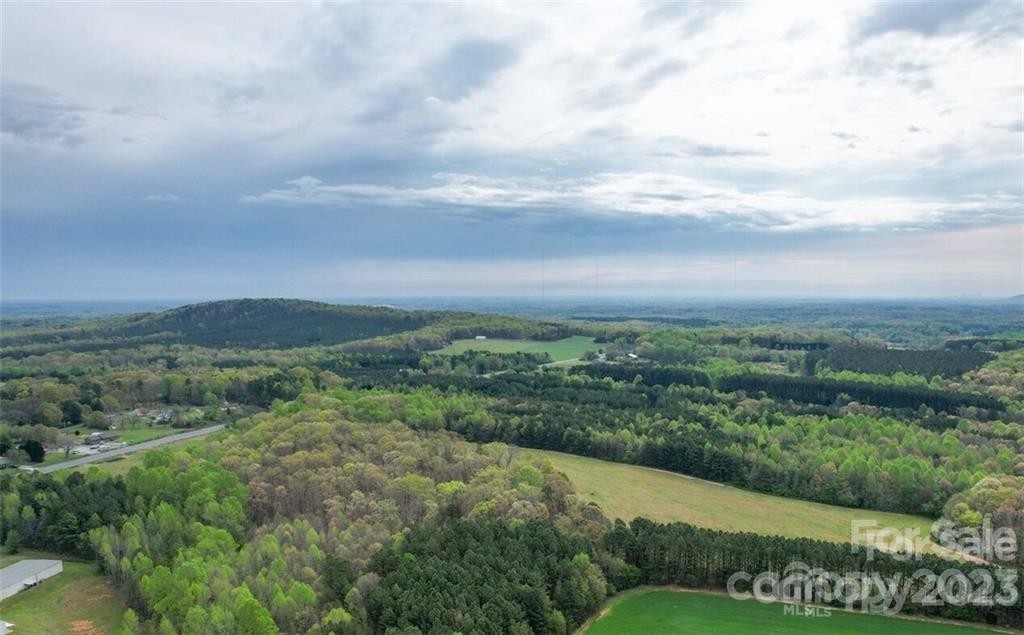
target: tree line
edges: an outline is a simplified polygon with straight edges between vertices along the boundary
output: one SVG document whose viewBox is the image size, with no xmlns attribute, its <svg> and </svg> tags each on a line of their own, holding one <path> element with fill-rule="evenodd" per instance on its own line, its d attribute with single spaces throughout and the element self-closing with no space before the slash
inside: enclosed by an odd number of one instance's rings
<svg viewBox="0 0 1024 635">
<path fill-rule="evenodd" d="M 914 580 L 915 571 L 925 569 L 940 574 L 948 570 L 957 570 L 967 578 L 976 570 L 984 570 L 996 580 L 996 569 L 927 555 L 907 558 L 876 551 L 869 560 L 867 549 L 855 549 L 850 545 L 804 539 L 710 530 L 683 523 L 661 524 L 639 517 L 627 525 L 619 520 L 603 539 L 603 548 L 637 569 L 641 583 L 656 585 L 673 585 L 724 590 L 731 575 L 744 571 L 754 576 L 762 572 L 774 573 L 781 579 L 792 562 L 800 562 L 812 569 L 822 569 L 838 576 L 859 573 L 876 573 L 888 580 L 898 575 L 903 582 Z M 971 604 L 957 606 L 947 602 L 940 606 L 928 606 L 908 600 L 902 612 L 930 617 L 977 621 L 1000 627 L 1017 628 L 1024 626 L 1024 615 L 1021 591 L 1024 586 L 1018 578 L 1014 585 L 1018 591 L 1017 601 L 1009 606 L 996 605 L 988 606 Z M 912 584 L 910 596 L 922 589 L 923 580 Z M 859 609 L 864 601 L 857 601 L 852 606 Z M 737 590 L 750 591 L 749 583 Z M 846 606 L 836 601 L 835 606 Z"/>
<path fill-rule="evenodd" d="M 906 386 L 804 376 L 791 376 L 763 373 L 744 373 L 721 378 L 717 385 L 718 389 L 730 392 L 743 390 L 749 393 L 764 393 L 775 399 L 786 399 L 828 405 L 845 395 L 850 400 L 882 407 L 915 409 L 924 406 L 936 411 L 955 412 L 962 408 L 978 408 L 996 411 L 1004 410 L 1005 406 L 998 400 L 981 394 L 958 393 L 915 386 Z"/>
<path fill-rule="evenodd" d="M 971 348 L 931 349 L 925 350 L 880 348 L 861 346 L 834 346 L 826 352 L 809 354 L 805 359 L 805 374 L 813 374 L 817 365 L 821 363 L 834 370 L 848 370 L 874 374 L 889 375 L 899 372 L 928 377 L 938 376 L 949 377 L 956 376 L 977 368 L 993 360 L 996 356 L 992 353 Z"/>
</svg>

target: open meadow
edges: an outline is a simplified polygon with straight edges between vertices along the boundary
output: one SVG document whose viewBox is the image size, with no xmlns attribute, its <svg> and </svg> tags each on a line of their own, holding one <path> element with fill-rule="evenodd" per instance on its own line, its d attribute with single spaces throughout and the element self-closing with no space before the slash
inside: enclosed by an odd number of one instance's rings
<svg viewBox="0 0 1024 635">
<path fill-rule="evenodd" d="M 991 632 L 984 628 L 945 622 L 910 619 L 832 610 L 827 615 L 821 611 L 791 614 L 786 612 L 786 605 L 779 603 L 761 603 L 755 600 L 739 601 L 722 594 L 674 590 L 639 590 L 626 593 L 610 601 L 590 627 L 583 630 L 587 635 L 622 635 L 636 633 L 651 635 L 690 633 L 705 635 L 742 635 L 746 634 L 769 635 L 785 635 L 797 633 L 826 633 L 830 635 L 918 635 L 946 635 Z"/>
<path fill-rule="evenodd" d="M 834 542 L 850 542 L 851 522 L 855 520 L 875 519 L 879 527 L 918 530 L 924 549 L 937 549 L 927 538 L 932 520 L 919 516 L 849 508 L 763 494 L 657 469 L 613 462 L 549 451 L 523 450 L 545 456 L 557 470 L 565 474 L 585 501 L 597 503 L 608 517 L 629 521 L 639 516 L 662 522 L 679 521 L 702 527 L 731 531 L 744 531 L 762 534 L 812 538 Z"/>
<path fill-rule="evenodd" d="M 594 338 L 583 336 L 574 336 L 554 341 L 522 340 L 491 338 L 484 340 L 466 339 L 454 341 L 444 348 L 436 352 L 440 354 L 460 354 L 471 350 L 484 352 L 499 353 L 511 353 L 515 352 L 530 353 L 547 353 L 551 358 L 553 362 L 562 362 L 581 358 L 585 351 L 590 350 L 596 351 L 601 345 L 594 343 Z"/>
</svg>

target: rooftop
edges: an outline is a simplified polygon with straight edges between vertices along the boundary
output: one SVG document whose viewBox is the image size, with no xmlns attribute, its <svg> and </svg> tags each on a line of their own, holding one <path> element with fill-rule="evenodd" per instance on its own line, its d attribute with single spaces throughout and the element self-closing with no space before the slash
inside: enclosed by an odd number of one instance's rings
<svg viewBox="0 0 1024 635">
<path fill-rule="evenodd" d="M 5 586 L 9 584 L 17 583 L 18 581 L 46 570 L 55 565 L 61 563 L 61 560 L 38 559 L 25 559 L 0 570 L 0 584 Z"/>
</svg>

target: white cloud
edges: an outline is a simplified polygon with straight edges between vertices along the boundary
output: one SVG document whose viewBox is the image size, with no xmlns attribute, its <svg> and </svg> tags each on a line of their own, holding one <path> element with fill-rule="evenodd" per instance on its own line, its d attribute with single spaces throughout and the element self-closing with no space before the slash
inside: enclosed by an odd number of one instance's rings
<svg viewBox="0 0 1024 635">
<path fill-rule="evenodd" d="M 158 194 L 151 194 L 144 197 L 144 200 L 149 202 L 166 203 L 176 203 L 181 201 L 180 197 L 174 194 L 168 193 L 160 193 Z"/>
<path fill-rule="evenodd" d="M 540 210 L 580 214 L 626 214 L 689 218 L 715 225 L 785 230 L 842 229 L 917 229 L 959 224 L 966 225 L 1004 223 L 1020 216 L 1021 198 L 1003 193 L 965 197 L 956 200 L 895 197 L 819 199 L 784 190 L 744 191 L 733 186 L 703 182 L 691 178 L 663 173 L 602 173 L 581 179 L 499 178 L 447 173 L 435 175 L 437 184 L 419 188 L 369 184 L 326 185 L 309 175 L 288 182 L 291 187 L 243 197 L 241 202 L 278 205 L 353 208 L 373 206 L 440 208 L 469 208 L 475 210 Z"/>
</svg>

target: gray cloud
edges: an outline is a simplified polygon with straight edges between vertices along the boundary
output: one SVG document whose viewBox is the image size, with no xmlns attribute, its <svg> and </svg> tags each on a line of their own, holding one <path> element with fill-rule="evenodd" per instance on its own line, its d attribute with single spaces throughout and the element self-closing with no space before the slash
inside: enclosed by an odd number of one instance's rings
<svg viewBox="0 0 1024 635">
<path fill-rule="evenodd" d="M 353 120 L 361 126 L 385 126 L 391 135 L 398 132 L 406 142 L 427 143 L 439 133 L 456 123 L 443 108 L 446 104 L 458 101 L 484 88 L 503 69 L 514 63 L 518 56 L 518 50 L 512 44 L 503 41 L 469 38 L 460 41 L 450 47 L 438 58 L 387 82 L 368 88 L 363 100 L 363 105 Z"/>
<path fill-rule="evenodd" d="M 910 1 L 902 1 L 880 2 L 875 5 L 876 9 L 859 25 L 859 37 L 867 38 L 895 31 L 908 31 L 927 36 L 932 36 L 954 26 L 983 7 L 988 2 L 949 0 L 939 2 L 928 0 Z"/>
<path fill-rule="evenodd" d="M 2 130 L 18 138 L 33 142 L 54 143 L 70 147 L 79 146 L 86 141 L 85 129 L 87 124 L 84 114 L 90 110 L 81 105 L 67 101 L 57 92 L 42 86 L 14 81 L 4 81 L 2 93 Z"/>
<path fill-rule="evenodd" d="M 220 104 L 225 107 L 230 108 L 236 107 L 263 98 L 265 90 L 262 85 L 255 83 L 246 83 L 246 84 L 226 86 L 222 91 L 219 98 Z"/>
<path fill-rule="evenodd" d="M 577 103 L 581 106 L 595 110 L 603 110 L 617 107 L 635 102 L 639 96 L 655 88 L 662 82 L 670 77 L 683 74 L 689 66 L 685 62 L 678 60 L 668 60 L 657 64 L 642 72 L 634 81 L 628 73 L 623 73 L 623 77 L 617 77 L 611 82 L 595 87 L 589 87 L 577 93 Z"/>
<path fill-rule="evenodd" d="M 684 37 L 690 37 L 711 26 L 719 17 L 735 8 L 734 4 L 726 2 L 700 1 L 696 1 L 656 3 L 644 16 L 644 21 L 648 24 L 654 26 L 670 24 L 679 30 Z"/>
<path fill-rule="evenodd" d="M 332 81 L 344 80 L 362 76 L 372 59 L 374 43 L 378 35 L 378 23 L 371 12 L 356 4 L 329 3 L 320 6 L 316 12 L 303 22 L 303 28 L 290 39 L 289 53 L 301 58 L 307 67 L 322 78 Z"/>
<path fill-rule="evenodd" d="M 651 89 L 665 79 L 672 76 L 682 74 L 687 69 L 687 63 L 676 60 L 671 60 L 662 63 L 647 71 L 637 80 L 636 85 L 638 89 L 643 90 Z"/>
<path fill-rule="evenodd" d="M 841 140 L 850 142 L 854 141 L 858 141 L 863 138 L 859 135 L 855 134 L 841 131 L 835 131 L 830 134 L 834 137 Z"/>
<path fill-rule="evenodd" d="M 491 81 L 500 71 L 514 62 L 518 56 L 518 50 L 508 42 L 484 39 L 470 38 L 456 43 L 430 68 L 428 84 L 432 93 L 446 101 L 459 100 L 473 93 Z"/>
</svg>

